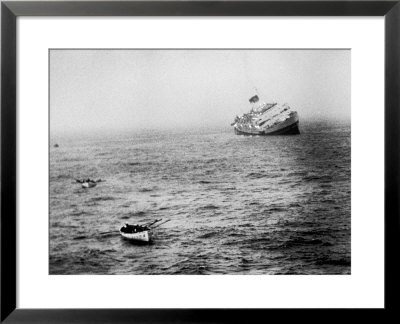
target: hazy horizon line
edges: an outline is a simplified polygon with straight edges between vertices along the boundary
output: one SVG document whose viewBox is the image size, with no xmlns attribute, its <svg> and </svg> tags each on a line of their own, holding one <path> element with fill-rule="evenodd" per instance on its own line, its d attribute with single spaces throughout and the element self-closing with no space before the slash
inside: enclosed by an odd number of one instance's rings
<svg viewBox="0 0 400 324">
<path fill-rule="evenodd" d="M 58 137 L 67 136 L 72 137 L 82 135 L 99 135 L 103 134 L 108 135 L 108 134 L 113 135 L 117 134 L 140 133 L 146 134 L 151 133 L 162 133 L 174 131 L 181 132 L 190 132 L 190 130 L 197 131 L 216 131 L 218 130 L 225 131 L 233 128 L 229 123 L 224 125 L 220 123 L 215 123 L 213 124 L 203 125 L 199 124 L 193 125 L 178 125 L 158 127 L 128 127 L 128 126 L 116 128 L 102 128 L 80 129 L 56 130 L 52 131 L 50 126 L 49 128 L 49 137 Z M 300 128 L 302 124 L 308 126 L 313 123 L 339 124 L 351 124 L 351 118 L 320 118 L 309 118 L 300 120 Z"/>
</svg>

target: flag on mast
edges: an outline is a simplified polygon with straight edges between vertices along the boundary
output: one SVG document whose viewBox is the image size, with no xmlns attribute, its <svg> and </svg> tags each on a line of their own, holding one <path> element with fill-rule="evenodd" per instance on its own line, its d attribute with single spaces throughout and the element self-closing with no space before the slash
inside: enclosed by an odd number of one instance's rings
<svg viewBox="0 0 400 324">
<path fill-rule="evenodd" d="M 255 103 L 259 101 L 259 99 L 258 95 L 256 95 L 252 97 L 249 99 L 250 104 L 251 103 Z"/>
</svg>

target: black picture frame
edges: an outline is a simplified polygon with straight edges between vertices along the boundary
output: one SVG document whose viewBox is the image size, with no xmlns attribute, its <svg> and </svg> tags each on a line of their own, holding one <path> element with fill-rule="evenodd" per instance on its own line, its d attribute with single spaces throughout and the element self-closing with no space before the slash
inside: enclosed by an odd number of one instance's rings
<svg viewBox="0 0 400 324">
<path fill-rule="evenodd" d="M 399 189 L 400 174 L 399 170 L 400 138 L 400 1 L 265 1 L 132 1 L 124 2 L 100 1 L 83 2 L 39 1 L 5 1 L 1 3 L 1 242 L 1 312 L 0 321 L 7 323 L 125 323 L 132 322 L 137 323 L 150 322 L 159 323 L 240 322 L 273 320 L 272 316 L 278 315 L 280 322 L 290 316 L 319 322 L 328 318 L 340 320 L 347 315 L 356 315 L 358 320 L 368 319 L 383 322 L 390 316 L 395 315 L 398 305 L 399 277 L 397 265 L 400 244 Z M 16 48 L 17 40 L 16 19 L 20 16 L 385 16 L 385 199 L 385 309 L 301 309 L 295 309 L 288 313 L 288 309 L 99 309 L 16 309 L 16 240 L 17 182 L 16 165 L 17 161 L 16 84 Z"/>
</svg>

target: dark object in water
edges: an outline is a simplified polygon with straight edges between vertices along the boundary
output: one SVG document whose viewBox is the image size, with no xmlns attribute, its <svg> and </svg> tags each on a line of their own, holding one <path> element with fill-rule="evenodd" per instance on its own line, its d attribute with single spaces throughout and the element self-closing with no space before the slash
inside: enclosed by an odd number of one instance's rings
<svg viewBox="0 0 400 324">
<path fill-rule="evenodd" d="M 55 144 L 54 147 L 57 148 L 60 146 L 57 144 Z"/>
</svg>

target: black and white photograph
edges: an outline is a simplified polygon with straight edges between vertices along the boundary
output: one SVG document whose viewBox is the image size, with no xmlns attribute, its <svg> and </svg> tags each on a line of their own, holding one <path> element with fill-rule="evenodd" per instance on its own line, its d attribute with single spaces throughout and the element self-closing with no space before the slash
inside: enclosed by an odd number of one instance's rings
<svg viewBox="0 0 400 324">
<path fill-rule="evenodd" d="M 49 275 L 351 275 L 351 49 L 49 49 Z"/>
</svg>

